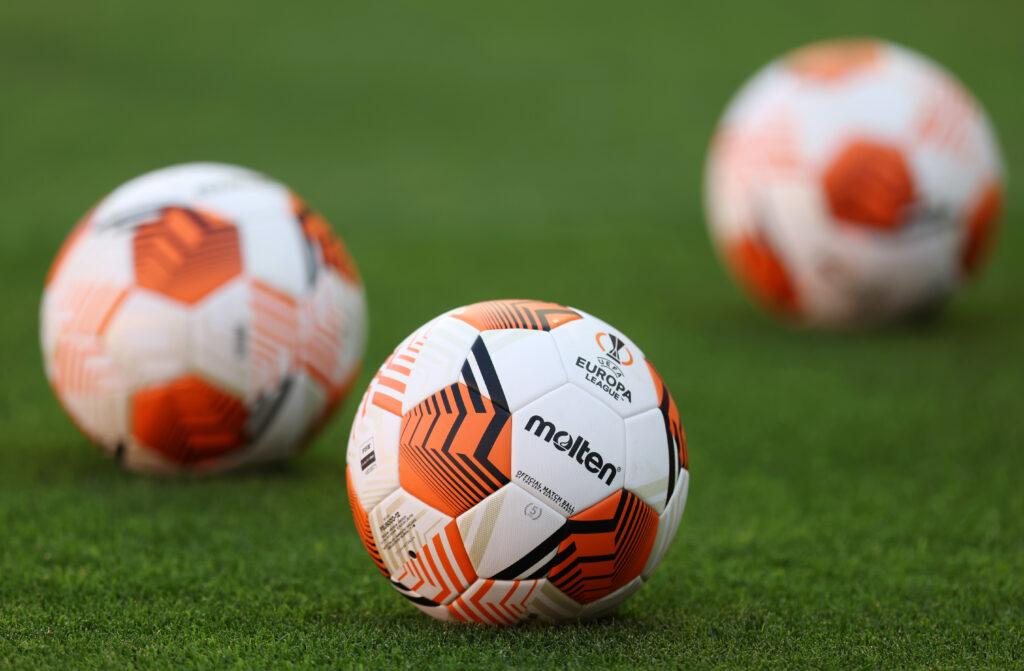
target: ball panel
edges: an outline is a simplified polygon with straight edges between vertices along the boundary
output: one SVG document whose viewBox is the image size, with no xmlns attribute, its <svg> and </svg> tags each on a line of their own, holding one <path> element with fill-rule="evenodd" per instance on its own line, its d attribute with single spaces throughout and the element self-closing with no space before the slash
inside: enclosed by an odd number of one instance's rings
<svg viewBox="0 0 1024 671">
<path fill-rule="evenodd" d="M 689 470 L 683 470 L 676 490 L 665 509 L 659 516 L 657 524 L 657 531 L 648 557 L 641 574 L 644 580 L 648 580 L 667 552 L 675 536 L 684 512 L 689 486 Z"/>
<path fill-rule="evenodd" d="M 102 339 L 102 347 L 107 352 L 130 389 L 137 389 L 175 379 L 188 371 L 189 336 L 188 331 L 189 316 L 183 305 L 160 294 L 137 289 L 126 294 L 110 318 Z"/>
<path fill-rule="evenodd" d="M 426 605 L 436 605 L 450 602 L 477 578 L 465 550 L 454 520 L 400 489 L 379 503 L 369 514 L 370 525 L 376 545 L 396 587 L 401 591 L 408 592 Z"/>
<path fill-rule="evenodd" d="M 493 375 L 488 378 L 480 368 L 475 356 L 468 359 L 472 374 L 478 382 L 485 383 L 487 378 L 499 381 L 507 410 L 513 412 L 546 393 L 564 384 L 567 379 L 557 348 L 548 333 L 516 329 L 511 329 L 484 331 L 481 336 L 481 342 L 491 364 Z"/>
<path fill-rule="evenodd" d="M 147 288 L 188 304 L 193 304 L 240 273 L 242 269 L 242 260 L 238 229 L 231 223 L 210 213 L 182 207 L 167 207 L 162 209 L 156 217 L 138 225 L 133 236 L 133 255 L 136 280 L 139 286 Z"/>
<path fill-rule="evenodd" d="M 300 225 L 287 201 L 275 201 L 257 217 L 240 222 L 239 229 L 243 262 L 246 276 L 270 288 L 296 299 L 309 292 L 319 273 L 321 263 L 303 235 Z"/>
<path fill-rule="evenodd" d="M 247 440 L 245 428 L 250 415 L 239 399 L 216 388 L 204 380 L 194 375 L 187 375 L 171 382 L 137 392 L 132 396 L 131 409 L 132 436 L 141 444 L 160 453 L 172 462 L 185 466 L 202 467 L 246 444 Z"/>
<path fill-rule="evenodd" d="M 250 285 L 241 277 L 215 290 L 188 310 L 188 345 L 186 362 L 191 369 L 242 399 L 253 399 L 264 389 L 275 386 L 283 379 L 291 363 L 296 334 L 290 331 L 294 318 L 294 303 L 287 300 L 277 302 L 278 292 L 263 292 L 259 284 Z"/>
<path fill-rule="evenodd" d="M 586 392 L 570 384 L 547 394 L 512 414 L 511 463 L 512 480 L 567 517 L 601 501 L 624 484 L 625 428 L 620 417 Z"/>
<path fill-rule="evenodd" d="M 678 473 L 678 457 L 673 445 L 666 440 L 665 422 L 662 413 L 655 409 L 625 420 L 626 442 L 626 466 L 624 487 L 636 495 L 658 513 L 662 512 L 670 496 L 670 490 L 674 488 Z"/>
<path fill-rule="evenodd" d="M 459 621 L 501 626 L 513 625 L 526 619 L 535 617 L 545 621 L 556 623 L 575 617 L 581 607 L 561 593 L 544 579 L 512 581 L 482 579 L 476 582 L 448 608 L 452 616 Z"/>
<path fill-rule="evenodd" d="M 371 529 L 367 512 L 363 505 L 359 500 L 351 475 L 352 469 L 352 463 L 346 467 L 346 484 L 350 507 L 358 535 L 368 553 L 380 572 L 386 577 L 390 577 L 390 573 L 387 568 L 378 549 Z"/>
<path fill-rule="evenodd" d="M 497 329 L 525 329 L 550 331 L 564 324 L 581 318 L 580 314 L 572 309 L 558 304 L 532 300 L 515 300 L 498 300 L 479 303 L 456 309 L 450 315 L 465 322 L 482 332 Z"/>
<path fill-rule="evenodd" d="M 332 269 L 353 284 L 361 284 L 359 274 L 354 260 L 341 239 L 335 235 L 327 221 L 321 214 L 310 208 L 300 197 L 293 193 L 291 199 L 292 211 L 300 223 L 301 230 L 307 242 L 315 251 L 320 263 Z"/>
<path fill-rule="evenodd" d="M 267 388 L 246 406 L 250 414 L 245 429 L 248 444 L 245 450 L 233 454 L 227 465 L 259 463 L 280 460 L 294 455 L 306 445 L 312 428 L 323 415 L 327 400 L 324 391 L 316 381 L 301 371 L 288 374 L 277 386 Z"/>
<path fill-rule="evenodd" d="M 551 334 L 557 346 L 570 383 L 597 399 L 622 417 L 629 417 L 656 406 L 656 392 L 643 360 L 643 353 L 634 343 L 606 323 L 587 314 L 584 319 L 571 322 Z"/>
<path fill-rule="evenodd" d="M 457 522 L 469 556 L 478 575 L 483 578 L 493 578 L 499 575 L 507 579 L 523 579 L 539 571 L 543 574 L 543 567 L 549 565 L 556 551 L 555 545 L 544 543 L 564 526 L 565 517 L 515 484 L 508 484 L 458 517 Z M 534 550 L 543 546 L 542 550 L 534 555 Z M 508 570 L 516 565 L 522 568 Z"/>
<path fill-rule="evenodd" d="M 905 157 L 899 147 L 866 139 L 851 139 L 824 170 L 824 189 L 833 215 L 842 223 L 862 226 L 882 232 L 892 232 L 907 222 L 908 209 L 915 199 L 916 191 Z"/>
<path fill-rule="evenodd" d="M 367 512 L 399 488 L 399 464 L 398 459 L 401 418 L 394 414 L 370 402 L 370 393 L 368 391 L 355 415 L 349 438 L 347 450 L 347 461 L 350 466 L 351 485 L 355 491 L 356 496 Z"/>
<path fill-rule="evenodd" d="M 55 277 L 64 265 L 64 261 L 69 254 L 77 247 L 79 243 L 92 230 L 92 209 L 88 213 L 79 220 L 62 244 L 49 269 L 44 282 L 44 287 L 48 287 L 53 281 Z"/>
<path fill-rule="evenodd" d="M 635 495 L 624 490 L 620 490 L 601 502 L 571 517 L 567 523 L 567 535 L 559 546 L 559 552 L 548 576 L 553 585 L 581 604 L 590 603 L 613 592 L 640 575 L 650 555 L 659 525 L 658 515 Z"/>
<path fill-rule="evenodd" d="M 472 345 L 479 338 L 479 332 L 467 323 L 451 317 L 442 317 L 431 322 L 420 331 L 420 336 L 402 352 L 397 352 L 386 366 L 394 379 L 404 378 L 401 390 L 395 388 L 390 396 L 399 398 L 402 403 L 398 413 L 403 415 L 438 390 L 457 382 Z"/>
<path fill-rule="evenodd" d="M 770 311 L 784 317 L 796 316 L 801 312 L 800 301 L 797 289 L 789 271 L 766 234 L 760 233 L 739 235 L 726 245 L 724 255 L 727 263 L 740 284 L 754 300 L 758 301 Z"/>
<path fill-rule="evenodd" d="M 401 486 L 409 493 L 447 515 L 457 516 L 509 482 L 511 441 L 508 412 L 474 389 L 459 382 L 432 395 L 402 416 L 399 449 L 399 473 Z"/>
</svg>

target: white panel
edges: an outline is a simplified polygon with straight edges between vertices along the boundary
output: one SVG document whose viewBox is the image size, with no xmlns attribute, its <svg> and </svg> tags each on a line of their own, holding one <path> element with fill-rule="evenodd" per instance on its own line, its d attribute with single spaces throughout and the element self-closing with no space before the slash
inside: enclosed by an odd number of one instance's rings
<svg viewBox="0 0 1024 671">
<path fill-rule="evenodd" d="M 583 605 L 578 617 L 581 619 L 592 619 L 597 618 L 609 613 L 618 607 L 641 588 L 643 584 L 643 579 L 638 576 L 614 592 L 592 602 Z"/>
<path fill-rule="evenodd" d="M 104 345 L 132 390 L 136 390 L 175 379 L 188 371 L 188 310 L 179 303 L 154 292 L 137 288 L 125 298 L 111 319 L 103 337 Z"/>
<path fill-rule="evenodd" d="M 565 522 L 564 517 L 534 496 L 514 484 L 510 483 L 458 517 L 458 526 L 468 554 L 481 578 L 492 577 L 521 559 L 557 531 Z M 549 553 L 532 564 L 517 575 L 508 577 L 515 579 L 521 579 L 532 573 L 552 557 L 558 548 L 554 546 Z"/>
<path fill-rule="evenodd" d="M 249 402 L 255 395 L 250 382 L 251 371 L 249 359 L 251 312 L 249 302 L 249 290 L 244 280 L 235 279 L 219 288 L 207 296 L 191 310 L 189 324 L 189 342 L 188 347 L 190 368 L 223 389 Z M 282 373 L 287 370 L 288 362 L 281 362 Z"/>
<path fill-rule="evenodd" d="M 398 455 L 401 417 L 369 402 L 365 397 L 355 415 L 347 447 L 347 457 L 352 485 L 359 501 L 368 512 L 384 498 L 397 490 L 399 485 Z"/>
<path fill-rule="evenodd" d="M 572 515 L 608 497 L 624 485 L 625 433 L 623 420 L 594 397 L 574 385 L 565 385 L 512 414 L 512 479 L 533 495 L 567 517 Z"/>
<path fill-rule="evenodd" d="M 599 319 L 587 315 L 582 319 L 566 323 L 553 330 L 551 334 L 557 345 L 570 382 L 594 397 L 623 417 L 632 416 L 657 406 L 657 391 L 639 348 L 619 331 Z"/>
<path fill-rule="evenodd" d="M 659 515 L 659 523 L 652 549 L 641 575 L 644 580 L 648 580 L 667 552 L 675 536 L 684 512 L 689 486 L 689 472 L 684 469 L 681 473 L 681 481 L 664 512 Z"/>
<path fill-rule="evenodd" d="M 482 337 L 499 380 L 510 412 L 514 412 L 527 403 L 564 384 L 567 380 L 558 350 L 549 332 L 517 329 L 484 331 Z"/>
<path fill-rule="evenodd" d="M 669 450 L 674 450 L 675 446 L 669 444 L 664 417 L 658 408 L 628 419 L 625 423 L 626 439 L 626 465 L 625 488 L 635 494 L 659 514 L 663 511 L 667 502 L 671 461 L 669 457 Z"/>
</svg>

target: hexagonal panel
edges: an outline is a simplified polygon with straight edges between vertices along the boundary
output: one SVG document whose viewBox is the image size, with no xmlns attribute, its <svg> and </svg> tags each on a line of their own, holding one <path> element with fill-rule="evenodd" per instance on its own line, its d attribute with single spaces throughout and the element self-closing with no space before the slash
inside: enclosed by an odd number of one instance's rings
<svg viewBox="0 0 1024 671">
<path fill-rule="evenodd" d="M 547 575 L 552 584 L 581 604 L 591 603 L 617 590 L 640 575 L 651 553 L 658 528 L 658 515 L 631 492 L 620 490 L 599 503 L 571 517 L 566 525 L 566 535 L 560 543 L 556 561 Z"/>
<path fill-rule="evenodd" d="M 127 294 L 110 318 L 103 337 L 104 347 L 114 361 L 132 390 L 167 381 L 185 374 L 188 369 L 188 330 L 189 316 L 186 308 L 178 302 L 149 291 L 137 290 Z"/>
<path fill-rule="evenodd" d="M 183 465 L 202 465 L 232 452 L 245 445 L 247 439 L 245 429 L 249 414 L 239 399 L 216 388 L 200 378 L 188 375 L 162 385 L 137 392 L 132 398 L 131 411 L 132 436 L 144 445 L 160 453 L 172 462 Z"/>
<path fill-rule="evenodd" d="M 485 499 L 459 517 L 457 522 L 469 556 L 479 577 L 492 578 L 516 564 L 523 564 L 508 575 L 512 579 L 523 579 L 547 565 L 553 558 L 556 550 L 554 546 L 536 550 L 565 524 L 563 516 L 515 484 L 510 483 Z M 528 555 L 531 559 L 523 562 Z"/>
<path fill-rule="evenodd" d="M 167 207 L 160 210 L 158 216 L 141 224 L 134 230 L 133 253 L 136 281 L 139 285 L 188 304 L 193 304 L 242 272 L 242 259 L 238 230 L 233 224 L 210 213 L 181 207 Z"/>
<path fill-rule="evenodd" d="M 882 144 L 871 140 L 859 139 L 846 144 L 825 170 L 823 186 L 832 213 L 841 222 L 884 232 L 896 231 L 908 220 L 909 208 L 916 199 L 915 186 L 905 158 L 899 147 Z"/>
<path fill-rule="evenodd" d="M 526 490 L 566 516 L 572 515 L 600 501 L 624 484 L 625 432 L 622 419 L 586 392 L 571 384 L 563 386 L 520 409 L 512 415 L 512 479 Z"/>
<path fill-rule="evenodd" d="M 440 511 L 452 516 L 461 514 L 508 482 L 510 466 L 510 433 L 508 412 L 475 389 L 458 382 L 438 391 L 403 415 L 399 447 L 399 473 L 401 486 L 409 493 Z"/>
<path fill-rule="evenodd" d="M 588 315 L 584 319 L 568 323 L 550 333 L 558 347 L 569 381 L 624 417 L 632 416 L 656 406 L 656 391 L 643 360 L 643 354 L 636 345 L 606 323 Z"/>
<path fill-rule="evenodd" d="M 480 365 L 489 366 L 494 372 L 494 379 L 499 380 L 508 410 L 513 413 L 527 403 L 564 384 L 567 379 L 557 348 L 548 332 L 518 329 L 488 330 L 482 333 L 481 340 L 487 360 L 478 361 L 476 356 L 470 357 L 471 375 L 482 381 L 491 370 L 482 371 Z"/>
</svg>

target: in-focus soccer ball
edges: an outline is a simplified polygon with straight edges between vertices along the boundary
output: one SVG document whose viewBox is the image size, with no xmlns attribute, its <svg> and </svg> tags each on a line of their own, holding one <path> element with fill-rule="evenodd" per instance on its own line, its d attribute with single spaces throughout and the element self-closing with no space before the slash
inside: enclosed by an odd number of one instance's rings
<svg viewBox="0 0 1024 671">
<path fill-rule="evenodd" d="M 98 203 L 79 223 L 60 250 L 47 279 L 41 307 L 41 338 L 46 371 L 57 397 L 78 428 L 131 469 L 158 472 L 221 470 L 250 463 L 281 459 L 295 453 L 325 421 L 353 383 L 363 356 L 367 320 L 363 288 L 353 261 L 326 221 L 283 185 L 256 172 L 228 165 L 198 162 L 158 170 L 129 181 Z"/>
<path fill-rule="evenodd" d="M 453 310 L 427 323 L 399 345 L 379 369 L 357 411 L 348 446 L 347 485 L 357 531 L 379 570 L 419 609 L 439 619 L 506 625 L 533 618 L 551 622 L 598 616 L 621 604 L 649 578 L 669 547 L 683 513 L 689 481 L 687 451 L 677 408 L 659 375 L 630 340 L 604 322 L 575 309 L 539 301 L 511 300 L 481 303 Z"/>
<path fill-rule="evenodd" d="M 772 312 L 810 325 L 843 327 L 867 325 L 934 310 L 981 265 L 991 243 L 1002 200 L 1002 162 L 992 129 L 980 105 L 955 78 L 925 57 L 895 45 L 872 40 L 839 40 L 806 46 L 768 65 L 743 86 L 726 110 L 711 145 L 706 174 L 706 206 L 712 235 L 720 254 L 740 284 Z"/>
</svg>

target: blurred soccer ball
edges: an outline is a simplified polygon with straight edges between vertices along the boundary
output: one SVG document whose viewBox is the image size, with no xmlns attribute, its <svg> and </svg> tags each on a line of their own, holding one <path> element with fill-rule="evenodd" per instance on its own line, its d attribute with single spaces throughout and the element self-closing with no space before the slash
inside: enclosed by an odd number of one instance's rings
<svg viewBox="0 0 1024 671">
<path fill-rule="evenodd" d="M 41 336 L 46 372 L 58 399 L 81 431 L 132 469 L 150 471 L 217 470 L 289 457 L 310 437 L 345 396 L 357 372 L 364 349 L 366 318 L 363 288 L 354 263 L 325 220 L 283 185 L 253 171 L 228 165 L 197 163 L 170 167 L 143 175 L 117 188 L 82 219 L 59 251 L 46 282 L 41 309 Z"/>
<path fill-rule="evenodd" d="M 689 479 L 685 439 L 675 404 L 658 374 L 630 340 L 604 322 L 575 309 L 538 301 L 516 300 L 481 303 L 453 310 L 427 323 L 399 345 L 379 369 L 358 409 L 348 446 L 348 491 L 357 529 L 377 568 L 419 609 L 439 619 L 507 625 L 531 618 L 552 622 L 596 616 L 613 609 L 648 580 L 674 538 L 685 504 Z"/>
<path fill-rule="evenodd" d="M 706 178 L 706 206 L 712 234 L 720 254 L 740 284 L 774 313 L 816 326 L 859 326 L 929 311 L 939 305 L 981 265 L 991 243 L 1002 200 L 1002 169 L 998 146 L 988 119 L 973 96 L 947 72 L 917 53 L 882 41 L 839 40 L 806 46 L 768 65 L 743 86 L 727 108 L 710 147 Z"/>
</svg>

